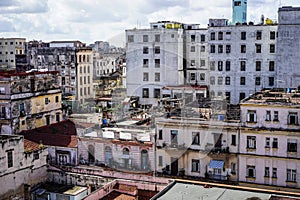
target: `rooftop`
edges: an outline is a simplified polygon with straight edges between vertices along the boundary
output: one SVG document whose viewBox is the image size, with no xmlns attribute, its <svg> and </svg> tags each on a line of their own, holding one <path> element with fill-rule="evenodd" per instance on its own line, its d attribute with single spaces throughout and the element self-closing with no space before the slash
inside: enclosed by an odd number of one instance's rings
<svg viewBox="0 0 300 200">
<path fill-rule="evenodd" d="M 277 105 L 299 106 L 300 102 L 300 92 L 298 89 L 286 88 L 275 88 L 273 89 L 264 89 L 260 91 L 241 101 L 241 105 L 246 104 L 250 104 Z"/>
</svg>

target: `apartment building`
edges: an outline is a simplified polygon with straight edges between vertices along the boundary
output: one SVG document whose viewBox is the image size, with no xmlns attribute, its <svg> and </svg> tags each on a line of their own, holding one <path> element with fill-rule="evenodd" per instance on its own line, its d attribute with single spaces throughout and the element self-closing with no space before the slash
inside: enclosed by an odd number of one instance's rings
<svg viewBox="0 0 300 200">
<path fill-rule="evenodd" d="M 299 68 L 298 66 L 300 61 L 299 48 L 300 41 L 299 37 L 300 33 L 300 7 L 293 7 L 285 7 L 279 8 L 278 13 L 278 34 L 276 51 L 277 51 L 276 63 L 278 67 L 277 68 L 277 75 L 276 84 L 280 87 L 298 87 L 300 82 L 299 74 L 300 74 Z"/>
<path fill-rule="evenodd" d="M 226 180 L 237 181 L 237 169 L 238 163 L 237 156 L 239 144 L 238 136 L 239 134 L 239 122 L 225 122 L 222 117 L 222 110 L 215 110 L 209 107 L 185 107 L 180 108 L 179 113 L 175 110 L 171 112 L 165 117 L 159 117 L 155 119 L 156 131 L 156 170 L 161 173 L 175 175 L 183 175 L 193 177 L 206 178 L 218 180 Z M 217 101 L 211 105 L 223 103 Z"/>
<path fill-rule="evenodd" d="M 24 130 L 28 130 L 58 122 L 62 120 L 61 99 L 60 79 L 57 71 L 51 71 L 41 72 L 36 71 L 32 72 L 1 72 L 0 84 L 1 112 L 0 118 L 1 128 L 1 134 L 16 134 Z"/>
<path fill-rule="evenodd" d="M 173 22 L 168 23 L 164 22 L 160 22 L 156 23 L 152 23 L 150 29 L 136 29 L 126 30 L 126 75 L 127 80 L 126 81 L 127 96 L 139 96 L 141 105 L 156 105 L 158 100 L 161 96 L 161 87 L 168 85 L 178 85 L 184 83 L 183 68 L 183 29 L 179 28 L 172 28 L 172 26 L 181 26 L 181 24 Z M 166 26 L 171 28 L 162 28 Z"/>
<path fill-rule="evenodd" d="M 81 47 L 76 49 L 77 69 L 76 73 L 77 75 L 76 96 L 76 100 L 82 104 L 88 101 L 89 100 L 93 100 L 94 96 L 93 85 L 93 55 L 92 48 L 88 47 Z"/>
<path fill-rule="evenodd" d="M 299 156 L 300 158 L 299 145 L 299 118 L 300 112 L 299 107 L 300 99 L 300 95 L 299 91 L 293 90 L 287 92 L 283 89 L 265 89 L 248 98 L 244 99 L 241 103 L 241 123 L 239 159 L 239 182 L 242 183 L 262 184 L 274 187 L 279 186 L 289 188 L 299 188 L 300 176 L 299 169 L 300 165 Z"/>
<path fill-rule="evenodd" d="M 24 139 L 23 136 L 11 135 L 0 135 L 0 143 L 1 147 L 0 156 L 1 156 L 0 163 L 0 180 L 1 184 L 0 191 L 0 198 L 5 200 L 12 199 L 30 199 L 30 190 L 37 185 L 45 181 L 47 177 L 47 158 L 48 152 L 46 148 L 42 145 Z"/>
<path fill-rule="evenodd" d="M 210 96 L 220 96 L 227 97 L 230 103 L 234 104 L 238 104 L 240 100 L 266 87 L 276 87 L 276 77 L 277 65 L 276 61 L 277 33 L 278 26 L 273 24 L 269 25 L 265 24 L 261 25 L 254 25 L 251 23 L 240 25 L 228 25 L 228 20 L 224 19 L 210 19 L 209 22 L 208 32 L 209 58 L 209 84 Z"/>
<path fill-rule="evenodd" d="M 25 58 L 25 64 L 26 62 L 26 39 L 24 38 L 0 38 L 0 69 L 3 70 L 15 70 L 18 62 L 19 62 L 19 64 L 22 59 L 20 58 Z"/>
</svg>

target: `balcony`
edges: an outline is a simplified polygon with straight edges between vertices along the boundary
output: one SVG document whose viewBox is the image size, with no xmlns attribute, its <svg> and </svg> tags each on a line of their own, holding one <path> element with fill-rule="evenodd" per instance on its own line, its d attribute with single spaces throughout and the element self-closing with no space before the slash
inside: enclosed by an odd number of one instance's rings
<svg viewBox="0 0 300 200">
<path fill-rule="evenodd" d="M 172 144 L 164 143 L 163 143 L 162 147 L 168 149 L 187 149 L 186 145 L 185 144 L 185 143 L 180 144 L 176 143 L 170 143 Z"/>
</svg>

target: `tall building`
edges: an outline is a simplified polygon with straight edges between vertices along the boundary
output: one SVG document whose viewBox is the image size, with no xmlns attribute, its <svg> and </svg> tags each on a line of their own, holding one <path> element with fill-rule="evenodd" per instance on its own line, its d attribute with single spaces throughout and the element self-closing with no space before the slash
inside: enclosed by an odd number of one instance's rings
<svg viewBox="0 0 300 200">
<path fill-rule="evenodd" d="M 228 25 L 227 19 L 209 19 L 208 36 L 208 42 L 209 52 L 208 56 L 209 64 L 209 86 L 210 96 L 226 96 L 231 104 L 238 104 L 240 100 L 264 88 L 276 87 L 276 71 L 278 66 L 276 62 L 277 30 L 277 25 L 273 24 L 267 25 L 255 25 L 251 23 L 244 25 Z"/>
<path fill-rule="evenodd" d="M 140 96 L 140 103 L 144 105 L 156 105 L 159 98 L 162 97 L 161 92 L 162 87 L 168 85 L 178 85 L 184 83 L 183 76 L 183 29 L 177 27 L 181 27 L 181 24 L 174 22 L 160 22 L 156 23 L 152 23 L 150 29 L 138 29 L 126 30 L 126 40 L 127 44 L 126 49 L 126 62 L 127 78 L 126 82 L 127 92 L 127 96 Z M 172 26 L 176 26 L 176 28 L 172 28 Z M 164 27 L 171 27 L 169 28 L 162 28 Z"/>
<path fill-rule="evenodd" d="M 247 0 L 232 0 L 232 24 L 241 23 L 247 23 Z"/>
<path fill-rule="evenodd" d="M 25 64 L 26 62 L 26 53 L 25 51 L 26 47 L 26 42 L 25 38 L 0 38 L 0 69 L 3 70 L 15 70 L 18 62 L 16 61 L 21 59 L 19 58 L 23 56 L 25 56 Z"/>
<path fill-rule="evenodd" d="M 278 33 L 276 53 L 277 57 L 277 75 L 276 84 L 280 87 L 298 87 L 300 84 L 300 68 L 299 70 L 300 56 L 299 52 L 300 46 L 300 37 L 299 39 L 300 31 L 300 7 L 283 7 L 278 9 Z"/>
</svg>

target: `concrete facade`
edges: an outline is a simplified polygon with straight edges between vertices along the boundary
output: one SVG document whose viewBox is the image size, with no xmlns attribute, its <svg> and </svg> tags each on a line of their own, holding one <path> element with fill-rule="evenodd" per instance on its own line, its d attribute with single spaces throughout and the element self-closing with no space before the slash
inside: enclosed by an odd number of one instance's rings
<svg viewBox="0 0 300 200">
<path fill-rule="evenodd" d="M 7 199 L 11 199 L 15 197 L 21 198 L 28 197 L 30 188 L 46 180 L 47 172 L 47 165 L 46 158 L 47 160 L 48 151 L 44 147 L 37 144 L 33 146 L 32 145 L 28 145 L 24 147 L 24 138 L 21 136 L 16 136 L 0 135 L 0 143 L 2 148 L 0 152 L 0 182 L 2 183 L 0 189 L 0 198 L 5 200 Z"/>
</svg>

